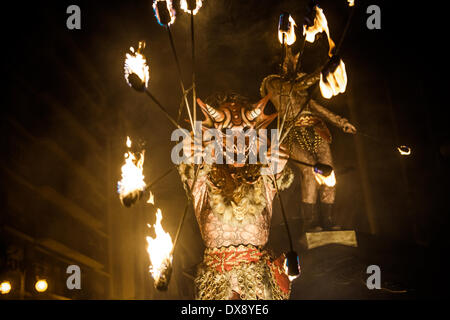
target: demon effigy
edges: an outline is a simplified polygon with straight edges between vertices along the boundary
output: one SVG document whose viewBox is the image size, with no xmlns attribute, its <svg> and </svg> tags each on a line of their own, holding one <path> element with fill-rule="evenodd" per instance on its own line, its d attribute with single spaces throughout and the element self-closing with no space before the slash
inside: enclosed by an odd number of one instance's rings
<svg viewBox="0 0 450 320">
<path fill-rule="evenodd" d="M 283 66 L 283 73 L 279 75 L 269 75 L 262 81 L 260 92 L 262 96 L 270 94 L 271 100 L 279 114 L 285 114 L 285 126 L 291 130 L 283 143 L 291 157 L 306 163 L 322 163 L 333 167 L 332 155 L 330 148 L 332 138 L 324 120 L 340 128 L 347 133 L 356 133 L 356 129 L 348 120 L 333 113 L 312 99 L 308 100 L 308 89 L 320 80 L 320 72 L 309 74 L 297 72 L 298 55 L 294 56 L 289 48 Z M 335 199 L 335 185 L 330 186 L 317 180 L 317 176 L 311 168 L 300 163 L 296 163 L 300 172 L 301 196 L 300 214 L 291 218 L 293 228 L 301 228 L 307 232 L 315 232 L 323 230 L 338 230 L 341 228 L 336 223 L 332 210 Z M 320 214 L 317 214 L 316 205 L 318 194 L 321 198 Z"/>
<path fill-rule="evenodd" d="M 264 247 L 268 240 L 272 211 L 272 202 L 277 189 L 282 190 L 288 187 L 294 178 L 291 170 L 285 165 L 286 161 L 281 157 L 283 150 L 276 153 L 278 166 L 273 175 L 261 174 L 262 164 L 252 164 L 248 162 L 229 164 L 209 163 L 201 162 L 196 178 L 193 164 L 183 163 L 178 167 L 182 180 L 192 191 L 195 213 L 206 249 L 203 260 L 195 280 L 197 299 L 288 299 L 290 290 L 290 282 L 284 270 L 284 255 L 275 260 Z M 203 123 L 203 127 L 220 129 L 225 140 L 227 134 L 241 132 L 245 130 L 265 128 L 275 118 L 276 113 L 268 116 L 263 113 L 269 97 L 263 98 L 258 104 L 252 105 L 245 99 L 236 95 L 227 95 L 213 101 L 217 107 L 198 101 L 206 119 Z M 248 145 L 237 147 L 236 151 L 243 146 L 248 152 Z M 274 165 L 274 161 L 268 165 Z"/>
</svg>

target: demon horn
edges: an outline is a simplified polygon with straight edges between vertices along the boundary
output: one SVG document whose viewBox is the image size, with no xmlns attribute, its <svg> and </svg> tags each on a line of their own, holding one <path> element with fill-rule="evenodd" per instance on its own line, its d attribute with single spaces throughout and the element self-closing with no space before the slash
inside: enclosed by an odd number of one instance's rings
<svg viewBox="0 0 450 320">
<path fill-rule="evenodd" d="M 209 116 L 216 122 L 221 122 L 224 120 L 225 116 L 225 114 L 221 111 L 214 108 L 209 105 L 204 103 L 200 98 L 197 98 L 197 101 L 202 111 L 205 115 L 205 116 Z"/>
<path fill-rule="evenodd" d="M 253 109 L 247 110 L 245 114 L 247 119 L 250 121 L 253 121 L 260 116 L 263 112 L 265 108 L 270 97 L 270 93 L 263 98 L 256 104 L 255 105 Z"/>
</svg>

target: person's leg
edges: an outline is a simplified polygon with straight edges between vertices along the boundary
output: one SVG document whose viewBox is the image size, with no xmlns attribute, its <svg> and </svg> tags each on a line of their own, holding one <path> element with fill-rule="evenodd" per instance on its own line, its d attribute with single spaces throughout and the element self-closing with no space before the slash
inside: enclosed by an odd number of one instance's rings
<svg viewBox="0 0 450 320">
<path fill-rule="evenodd" d="M 300 210 L 299 214 L 294 221 L 294 225 L 303 227 L 299 230 L 301 235 L 306 232 L 317 232 L 322 230 L 319 225 L 319 221 L 316 208 L 317 195 L 318 191 L 318 185 L 316 181 L 311 167 L 296 163 L 295 164 L 300 170 L 301 199 Z M 300 161 L 313 164 L 315 161 L 311 154 L 296 144 L 294 144 L 291 154 L 292 157 Z"/>
<path fill-rule="evenodd" d="M 323 229 L 328 230 L 340 230 L 341 228 L 336 223 L 336 222 L 333 210 L 335 198 L 335 186 L 330 187 L 326 185 L 322 185 L 319 190 L 320 194 L 320 224 Z M 318 158 L 318 162 L 329 165 L 333 167 L 333 163 L 330 146 L 328 143 L 323 142 L 319 145 L 317 154 Z"/>
</svg>

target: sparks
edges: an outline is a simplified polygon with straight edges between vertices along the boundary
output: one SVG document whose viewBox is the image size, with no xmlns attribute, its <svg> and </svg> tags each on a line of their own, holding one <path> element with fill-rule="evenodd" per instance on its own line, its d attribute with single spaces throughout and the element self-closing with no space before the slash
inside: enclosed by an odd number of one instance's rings
<svg viewBox="0 0 450 320">
<path fill-rule="evenodd" d="M 162 214 L 160 209 L 158 207 L 156 215 L 156 222 L 153 226 L 155 230 L 156 237 L 154 238 L 147 236 L 146 239 L 148 244 L 147 249 L 151 265 L 149 270 L 154 280 L 157 285 L 161 282 L 168 282 L 167 276 L 169 278 L 168 272 L 170 272 L 173 257 L 172 254 L 173 244 L 172 239 L 169 233 L 165 232 L 161 224 L 162 218 Z"/>
<path fill-rule="evenodd" d="M 332 51 L 335 47 L 334 43 L 330 36 L 327 20 L 321 8 L 316 5 L 313 9 L 315 13 L 312 26 L 303 25 L 303 35 L 305 36 L 305 40 L 311 43 L 315 42 L 315 37 L 317 33 L 325 32 L 327 36 L 329 44 L 329 56 L 332 57 Z"/>
<path fill-rule="evenodd" d="M 127 53 L 124 66 L 124 72 L 125 78 L 129 86 L 136 87 L 134 88 L 148 87 L 149 77 L 150 79 L 149 71 L 149 67 L 146 59 L 142 52 L 145 47 L 145 42 L 140 40 L 138 50 L 136 50 L 132 47 L 129 48 L 131 53 Z M 135 78 L 138 77 L 141 83 L 135 84 L 132 79 Z M 135 75 L 134 78 L 130 76 Z"/>
<path fill-rule="evenodd" d="M 171 0 L 154 0 L 153 5 L 153 9 L 158 22 L 161 26 L 168 26 L 172 25 L 175 21 L 176 17 L 176 12 L 174 8 Z M 159 11 L 158 4 L 159 3 L 161 3 L 165 1 L 168 14 L 168 17 L 161 16 Z"/>
<path fill-rule="evenodd" d="M 144 157 L 144 151 L 136 154 L 130 151 L 124 154 L 125 162 L 121 169 L 122 173 L 122 180 L 118 182 L 118 191 L 121 201 L 124 205 L 128 207 L 137 200 L 140 196 L 146 185 L 144 181 L 143 169 Z M 127 145 L 131 146 L 131 140 L 127 136 Z"/>
<path fill-rule="evenodd" d="M 195 1 L 196 5 L 195 9 L 192 10 L 192 14 L 195 15 L 196 15 L 202 6 L 202 0 L 184 0 L 180 0 L 180 8 L 187 13 L 191 13 L 191 8 L 188 7 L 193 4 L 191 3 L 194 1 Z M 188 4 L 189 1 L 189 6 Z"/>
<path fill-rule="evenodd" d="M 296 42 L 296 37 L 294 27 L 297 25 L 291 15 L 289 15 L 287 26 L 283 26 L 283 19 L 285 19 L 284 15 L 281 15 L 279 24 L 278 29 L 278 38 L 281 44 L 283 44 L 283 34 L 285 35 L 284 38 L 284 43 L 290 46 L 291 45 Z"/>
</svg>

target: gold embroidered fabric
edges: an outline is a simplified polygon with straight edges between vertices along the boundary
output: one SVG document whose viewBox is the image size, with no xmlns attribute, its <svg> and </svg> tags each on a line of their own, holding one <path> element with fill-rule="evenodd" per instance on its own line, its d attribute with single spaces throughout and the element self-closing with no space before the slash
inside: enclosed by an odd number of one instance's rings
<svg viewBox="0 0 450 320">
<path fill-rule="evenodd" d="M 196 299 L 203 300 L 225 300 L 230 299 L 233 295 L 233 291 L 237 293 L 240 299 L 247 300 L 267 299 L 272 300 L 281 300 L 289 298 L 290 290 L 290 284 L 289 280 L 285 281 L 285 274 L 280 264 L 274 263 L 273 259 L 267 251 L 251 245 L 241 245 L 237 247 L 233 246 L 217 248 L 206 248 L 204 255 L 204 259 L 198 270 L 197 276 L 195 280 L 196 290 Z"/>
</svg>

